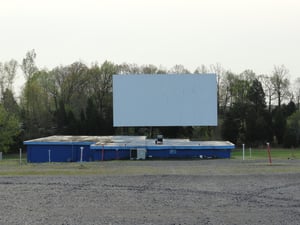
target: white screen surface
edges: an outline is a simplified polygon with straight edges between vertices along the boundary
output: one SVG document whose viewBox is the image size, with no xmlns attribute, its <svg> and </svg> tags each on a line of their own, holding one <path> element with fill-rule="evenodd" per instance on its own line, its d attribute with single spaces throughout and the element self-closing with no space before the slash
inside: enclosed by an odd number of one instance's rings
<svg viewBox="0 0 300 225">
<path fill-rule="evenodd" d="M 113 118 L 115 127 L 146 126 L 217 126 L 217 86 L 215 74 L 197 75 L 181 75 L 166 74 L 162 75 L 113 75 Z"/>
</svg>

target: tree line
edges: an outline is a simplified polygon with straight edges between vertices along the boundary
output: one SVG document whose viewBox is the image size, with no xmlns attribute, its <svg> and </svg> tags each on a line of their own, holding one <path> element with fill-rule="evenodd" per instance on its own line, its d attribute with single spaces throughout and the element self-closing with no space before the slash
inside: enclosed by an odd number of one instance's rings
<svg viewBox="0 0 300 225">
<path fill-rule="evenodd" d="M 36 51 L 32 50 L 27 52 L 20 64 L 15 59 L 0 64 L 0 151 L 7 152 L 17 150 L 24 140 L 53 135 L 116 135 L 120 134 L 133 135 L 146 135 L 154 138 L 158 133 L 170 138 L 181 137 L 202 140 L 228 140 L 238 145 L 243 143 L 253 146 L 263 145 L 267 142 L 286 147 L 297 147 L 300 143 L 300 114 L 299 110 L 300 88 L 300 78 L 296 79 L 291 86 L 288 69 L 283 65 L 274 67 L 271 75 L 257 75 L 251 70 L 246 70 L 239 74 L 224 69 L 219 63 L 208 66 L 202 65 L 191 72 L 182 65 L 176 65 L 170 69 L 153 65 L 117 64 L 107 61 L 101 64 L 95 63 L 89 66 L 81 62 L 75 62 L 67 66 L 60 65 L 50 70 L 37 68 L 36 61 Z M 218 118 L 218 127 L 131 127 L 113 128 L 112 79 L 113 74 L 167 74 L 200 74 L 213 73 L 217 74 Z M 19 68 L 25 77 L 25 83 L 18 100 L 14 95 L 13 84 Z"/>
</svg>

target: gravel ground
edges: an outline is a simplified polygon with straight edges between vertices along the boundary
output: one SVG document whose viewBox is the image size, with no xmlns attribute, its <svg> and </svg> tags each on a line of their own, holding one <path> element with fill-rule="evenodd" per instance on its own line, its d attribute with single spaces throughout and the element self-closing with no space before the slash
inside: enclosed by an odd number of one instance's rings
<svg viewBox="0 0 300 225">
<path fill-rule="evenodd" d="M 152 165 L 163 170 L 165 165 L 169 168 L 173 165 L 175 169 L 171 174 L 147 175 L 112 175 L 56 176 L 0 176 L 0 224 L 32 225 L 39 224 L 75 225 L 80 224 L 90 225 L 103 224 L 113 225 L 154 224 L 231 224 L 284 224 L 291 225 L 300 223 L 300 176 L 299 172 L 293 173 L 247 174 L 233 174 L 221 175 L 217 173 L 205 173 L 189 175 L 176 174 L 176 166 L 204 163 L 209 172 L 217 168 L 218 163 L 231 165 L 232 160 L 209 160 L 205 161 L 187 161 L 147 162 L 147 166 Z"/>
</svg>

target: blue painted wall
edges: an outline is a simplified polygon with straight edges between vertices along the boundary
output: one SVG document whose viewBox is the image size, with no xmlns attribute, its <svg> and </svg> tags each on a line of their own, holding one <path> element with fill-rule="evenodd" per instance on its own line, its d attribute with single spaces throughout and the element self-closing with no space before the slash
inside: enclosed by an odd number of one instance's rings
<svg viewBox="0 0 300 225">
<path fill-rule="evenodd" d="M 119 148 L 121 149 L 104 149 L 104 151 L 101 149 L 92 149 L 93 153 L 93 156 L 94 160 L 98 161 L 105 160 L 115 160 L 126 159 L 130 159 L 130 151 L 129 149 L 125 149 Z"/>
<path fill-rule="evenodd" d="M 166 149 L 162 150 L 152 149 L 153 150 L 149 149 L 147 151 L 147 157 L 150 158 L 175 158 L 179 159 L 180 158 L 184 159 L 193 158 L 230 158 L 231 154 L 231 150 L 229 149 L 198 149 L 200 150 L 192 149 Z"/>
<path fill-rule="evenodd" d="M 27 147 L 27 161 L 32 163 L 41 162 L 49 162 L 49 150 L 51 150 L 50 157 L 51 162 L 76 162 L 80 161 L 80 156 L 81 152 L 80 147 L 84 147 L 83 154 L 83 161 L 119 160 L 120 159 L 130 159 L 130 149 L 144 148 L 147 150 L 146 155 L 147 158 L 159 159 L 178 158 L 230 158 L 232 150 L 235 146 L 168 146 L 164 145 L 144 146 L 128 146 L 124 147 L 116 146 L 90 146 L 95 143 L 87 142 L 79 142 L 75 143 L 61 142 L 23 142 Z"/>
<path fill-rule="evenodd" d="M 222 148 L 218 149 L 211 147 L 212 148 L 207 147 L 203 148 L 199 147 L 194 147 L 189 149 L 187 148 L 181 148 L 181 146 L 168 146 L 154 147 L 148 146 L 150 147 L 146 147 L 147 152 L 146 153 L 146 157 L 156 159 L 180 158 L 184 159 L 193 158 L 230 158 L 232 149 L 224 147 L 225 149 Z M 108 148 L 104 146 L 104 150 L 96 145 L 92 147 L 94 158 L 93 156 L 94 160 L 102 160 L 102 151 L 104 160 L 125 159 L 130 159 L 130 149 L 135 147 L 127 147 L 126 149 Z"/>
<path fill-rule="evenodd" d="M 90 144 L 75 145 L 69 144 L 70 145 L 63 144 L 65 145 L 59 144 L 55 145 L 47 144 L 43 145 L 39 144 L 35 144 L 33 145 L 27 145 L 27 161 L 32 163 L 37 162 L 49 162 L 49 149 L 50 151 L 50 158 L 51 162 L 73 162 L 80 161 L 80 157 L 81 151 L 80 147 L 84 147 L 83 152 L 83 161 L 93 161 L 93 154 L 91 154 L 90 145 Z"/>
</svg>

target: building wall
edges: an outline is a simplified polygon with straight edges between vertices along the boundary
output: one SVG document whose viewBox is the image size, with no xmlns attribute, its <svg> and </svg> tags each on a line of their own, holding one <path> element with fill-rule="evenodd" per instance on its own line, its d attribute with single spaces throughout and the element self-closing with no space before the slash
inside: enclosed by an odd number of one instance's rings
<svg viewBox="0 0 300 225">
<path fill-rule="evenodd" d="M 155 149 L 148 149 L 147 152 L 147 157 L 152 158 L 180 158 L 184 159 L 191 158 L 230 158 L 231 154 L 231 150 L 229 149 L 178 149 L 165 149 L 161 150 Z"/>
<path fill-rule="evenodd" d="M 155 159 L 181 158 L 185 159 L 190 158 L 230 158 L 232 149 L 234 148 L 234 145 L 226 142 L 222 143 L 218 142 L 201 142 L 197 143 L 191 142 L 191 145 L 187 145 L 187 141 L 181 142 L 177 140 L 166 142 L 169 144 L 158 145 L 154 145 L 151 141 L 151 145 L 144 143 L 139 143 L 139 141 L 130 143 L 130 142 L 118 144 L 114 144 L 102 145 L 97 145 L 93 142 L 79 141 L 75 142 L 63 141 L 54 141 L 54 142 L 47 140 L 47 142 L 43 139 L 38 139 L 25 142 L 24 143 L 27 147 L 27 161 L 32 163 L 41 162 L 49 162 L 49 149 L 50 151 L 50 162 L 78 162 L 81 158 L 81 146 L 83 149 L 82 161 L 89 161 L 115 160 L 124 159 L 130 159 L 130 149 L 146 149 L 146 158 Z"/>
<path fill-rule="evenodd" d="M 80 161 L 81 151 L 80 147 L 84 147 L 83 152 L 83 161 L 93 161 L 93 155 L 90 150 L 90 145 L 71 145 L 73 144 L 65 145 L 67 144 L 61 145 L 41 145 L 36 144 L 34 145 L 27 145 L 27 161 L 32 163 L 37 162 L 49 162 L 49 149 L 50 151 L 50 161 L 53 162 L 73 162 Z"/>
<path fill-rule="evenodd" d="M 92 149 L 93 153 L 92 152 L 94 161 L 111 160 L 117 160 L 126 159 L 130 159 L 130 150 L 128 149 L 117 148 L 115 149 L 97 149 Z"/>
<path fill-rule="evenodd" d="M 177 149 L 173 147 L 171 148 L 161 148 L 163 149 L 156 148 L 152 149 L 147 147 L 146 157 L 156 159 L 180 158 L 184 159 L 193 158 L 230 158 L 231 154 L 231 149 Z M 130 148 L 124 149 L 115 148 L 117 149 L 110 148 L 105 150 L 105 147 L 102 149 L 93 149 L 94 160 L 105 160 L 126 159 L 130 159 Z"/>
</svg>

